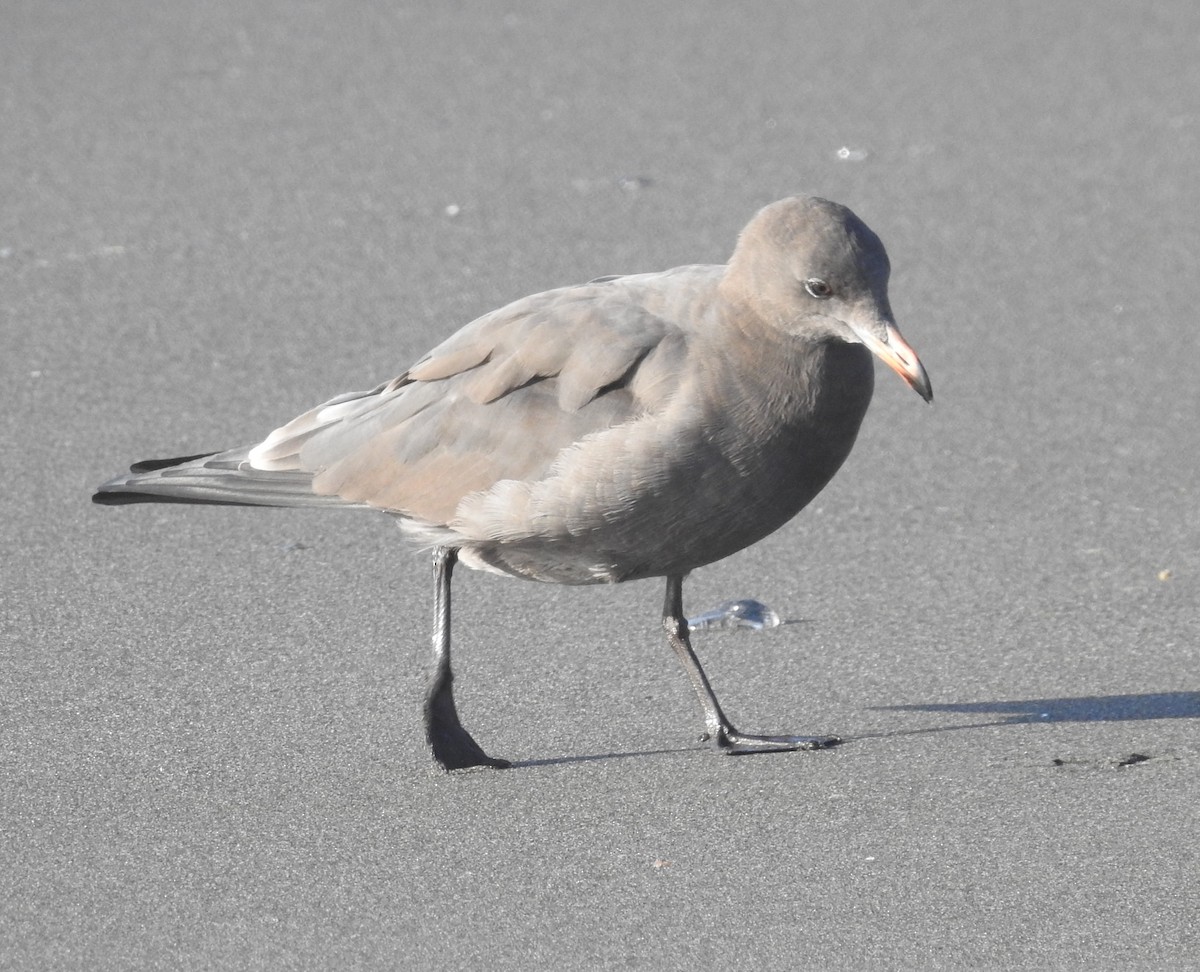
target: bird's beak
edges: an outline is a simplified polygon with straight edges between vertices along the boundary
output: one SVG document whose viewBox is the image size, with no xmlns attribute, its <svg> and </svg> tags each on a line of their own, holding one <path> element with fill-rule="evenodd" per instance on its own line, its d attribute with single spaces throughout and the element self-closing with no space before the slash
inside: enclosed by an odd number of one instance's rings
<svg viewBox="0 0 1200 972">
<path fill-rule="evenodd" d="M 925 369 L 916 353 L 903 337 L 896 326 L 889 322 L 873 322 L 869 327 L 852 326 L 853 330 L 867 348 L 891 368 L 914 390 L 927 402 L 931 402 L 933 395 L 930 381 Z"/>
</svg>

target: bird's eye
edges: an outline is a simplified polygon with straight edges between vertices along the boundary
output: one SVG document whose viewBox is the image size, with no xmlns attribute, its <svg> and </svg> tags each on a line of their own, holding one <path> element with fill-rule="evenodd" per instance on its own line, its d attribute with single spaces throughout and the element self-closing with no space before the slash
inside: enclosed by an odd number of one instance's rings
<svg viewBox="0 0 1200 972">
<path fill-rule="evenodd" d="M 811 278 L 806 280 L 804 286 L 807 293 L 815 299 L 822 300 L 830 298 L 833 293 L 832 287 L 825 281 L 819 278 Z"/>
</svg>

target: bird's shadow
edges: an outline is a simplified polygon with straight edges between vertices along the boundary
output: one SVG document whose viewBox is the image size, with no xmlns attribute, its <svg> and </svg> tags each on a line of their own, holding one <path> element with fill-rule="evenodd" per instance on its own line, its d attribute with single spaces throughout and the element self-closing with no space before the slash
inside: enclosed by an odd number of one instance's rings
<svg viewBox="0 0 1200 972">
<path fill-rule="evenodd" d="M 567 764 L 575 764 L 619 759 L 638 758 L 687 753 L 704 748 L 702 744 L 695 747 L 680 747 L 648 750 L 602 753 L 521 760 L 512 760 L 510 768 L 518 769 Z"/>
<path fill-rule="evenodd" d="M 954 713 L 1001 716 L 989 721 L 862 734 L 857 738 L 925 733 L 1023 724 L 1110 722 L 1200 718 L 1200 692 L 1164 692 L 1152 693 L 950 703 L 921 703 L 874 707 L 874 711 Z"/>
<path fill-rule="evenodd" d="M 920 703 L 873 707 L 873 711 L 950 713 L 1000 716 L 984 721 L 850 734 L 843 738 L 847 744 L 855 740 L 1029 724 L 1111 722 L 1200 718 L 1200 692 L 1165 692 L 1153 693 L 951 703 Z M 688 753 L 706 749 L 704 743 L 695 746 L 636 751 L 601 753 L 514 761 L 511 768 L 525 768 Z"/>
</svg>

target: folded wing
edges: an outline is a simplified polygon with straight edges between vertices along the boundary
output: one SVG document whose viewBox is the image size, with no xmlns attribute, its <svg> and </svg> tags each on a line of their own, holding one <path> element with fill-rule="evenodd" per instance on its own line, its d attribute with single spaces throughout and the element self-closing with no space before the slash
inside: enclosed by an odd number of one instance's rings
<svg viewBox="0 0 1200 972">
<path fill-rule="evenodd" d="M 661 407 L 670 397 L 689 344 L 673 293 L 688 293 L 690 301 L 710 283 L 714 287 L 722 267 L 690 267 L 662 273 L 610 279 L 530 296 L 479 318 L 450 337 L 397 378 L 369 391 L 342 395 L 299 416 L 255 446 L 206 455 L 143 463 L 101 487 L 94 500 L 104 503 L 155 501 L 288 506 L 345 506 L 382 508 L 432 524 L 448 523 L 462 497 L 507 480 L 533 481 L 546 476 L 563 449 Z"/>
</svg>

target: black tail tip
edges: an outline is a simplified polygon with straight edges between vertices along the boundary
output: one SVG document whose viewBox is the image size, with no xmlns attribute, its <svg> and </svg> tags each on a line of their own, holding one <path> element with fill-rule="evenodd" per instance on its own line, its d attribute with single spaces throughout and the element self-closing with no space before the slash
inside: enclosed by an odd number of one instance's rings
<svg viewBox="0 0 1200 972">
<path fill-rule="evenodd" d="M 124 505 L 144 501 L 140 495 L 106 490 L 102 488 L 92 494 L 91 501 L 98 505 Z"/>
<path fill-rule="evenodd" d="M 215 455 L 215 452 L 173 458 L 145 460 L 134 463 L 130 468 L 130 472 L 136 474 L 151 472 L 180 465 L 185 463 Z"/>
</svg>

